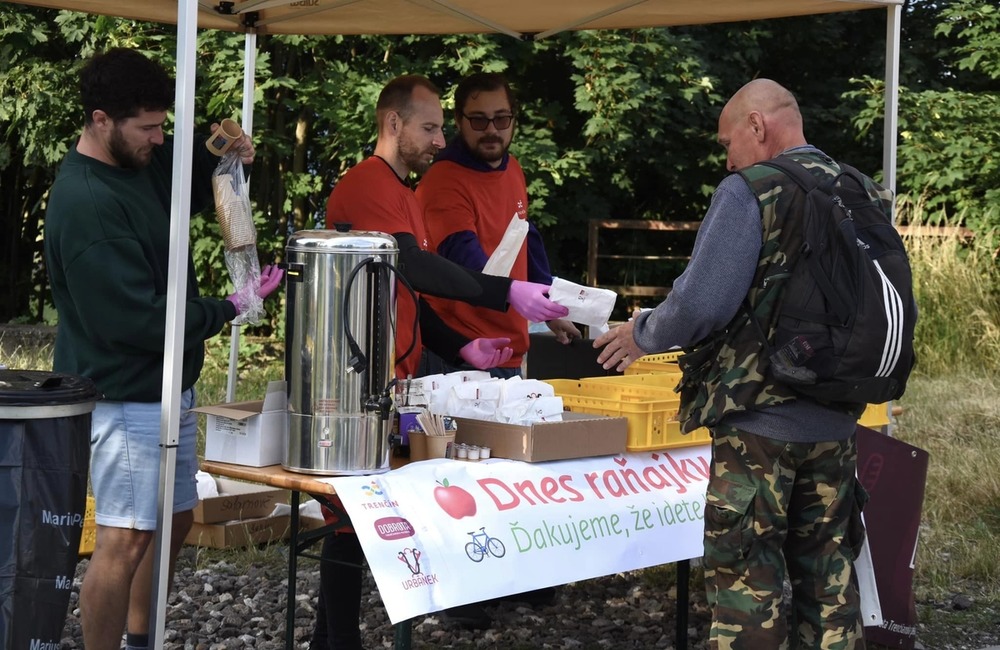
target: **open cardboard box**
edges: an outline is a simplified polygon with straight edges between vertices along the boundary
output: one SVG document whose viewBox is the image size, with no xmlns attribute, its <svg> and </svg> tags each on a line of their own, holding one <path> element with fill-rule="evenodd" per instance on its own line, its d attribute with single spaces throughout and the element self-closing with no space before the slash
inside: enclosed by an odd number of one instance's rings
<svg viewBox="0 0 1000 650">
<path fill-rule="evenodd" d="M 215 548 L 236 548 L 284 540 L 289 534 L 290 519 L 288 515 L 278 515 L 208 524 L 195 522 L 185 539 L 185 544 Z"/>
<path fill-rule="evenodd" d="M 214 477 L 219 495 L 200 499 L 193 512 L 195 523 L 210 524 L 234 520 L 265 517 L 271 515 L 278 503 L 288 503 L 289 491 L 221 477 Z"/>
<path fill-rule="evenodd" d="M 264 399 L 260 400 L 198 407 L 193 411 L 207 414 L 205 460 L 260 467 L 282 463 L 287 443 L 287 398 L 285 380 L 269 381 Z"/>
<path fill-rule="evenodd" d="M 623 417 L 611 417 L 569 412 L 563 412 L 563 421 L 537 422 L 530 425 L 517 425 L 465 418 L 455 418 L 458 425 L 455 442 L 490 447 L 492 457 L 496 457 L 533 462 L 621 454 L 626 451 L 627 431 L 627 419 Z"/>
</svg>

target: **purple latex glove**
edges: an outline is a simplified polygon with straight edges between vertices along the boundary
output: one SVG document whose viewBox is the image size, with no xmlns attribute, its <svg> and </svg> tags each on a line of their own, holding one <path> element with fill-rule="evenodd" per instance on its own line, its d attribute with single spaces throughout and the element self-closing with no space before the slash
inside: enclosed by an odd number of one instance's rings
<svg viewBox="0 0 1000 650">
<path fill-rule="evenodd" d="M 480 370 L 486 370 L 497 367 L 510 360 L 513 354 L 513 349 L 509 346 L 511 338 L 477 338 L 461 348 L 458 353 L 465 362 Z"/>
<path fill-rule="evenodd" d="M 545 322 L 567 316 L 569 312 L 568 308 L 553 302 L 547 297 L 547 292 L 550 288 L 549 285 L 516 280 L 511 283 L 508 295 L 508 301 L 514 309 L 528 320 L 534 322 Z"/>
<path fill-rule="evenodd" d="M 284 271 L 276 265 L 267 265 L 261 271 L 259 288 L 256 291 L 257 296 L 263 300 L 277 289 L 283 279 Z M 236 308 L 238 314 L 243 312 L 243 307 L 242 302 L 238 293 L 234 293 L 229 296 L 226 299 L 233 303 Z"/>
</svg>

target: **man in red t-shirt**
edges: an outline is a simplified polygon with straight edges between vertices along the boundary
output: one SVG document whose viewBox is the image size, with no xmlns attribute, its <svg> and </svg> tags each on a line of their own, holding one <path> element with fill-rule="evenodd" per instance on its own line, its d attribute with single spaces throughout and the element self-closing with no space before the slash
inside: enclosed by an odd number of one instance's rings
<svg viewBox="0 0 1000 650">
<path fill-rule="evenodd" d="M 502 75 L 495 73 L 477 73 L 462 80 L 455 93 L 455 119 L 459 134 L 440 154 L 422 180 L 416 192 L 433 250 L 456 263 L 474 271 L 482 271 L 490 257 L 498 247 L 514 216 L 527 221 L 528 198 L 524 174 L 516 158 L 507 152 L 512 141 L 516 114 L 516 104 L 509 84 Z M 470 303 L 455 306 L 447 323 L 467 338 L 510 336 L 514 355 L 494 369 L 493 375 L 504 377 L 519 374 L 523 356 L 528 350 L 528 321 L 541 322 L 514 312 L 490 312 Z M 552 278 L 545 249 L 538 231 L 529 221 L 526 240 L 517 253 L 508 277 L 551 285 Z M 572 322 L 560 319 L 544 320 L 563 344 L 582 336 Z M 429 302 L 435 308 L 442 303 L 433 297 Z"/>
<path fill-rule="evenodd" d="M 353 167 L 335 186 L 327 202 L 326 226 L 330 228 L 339 223 L 350 223 L 352 229 L 389 233 L 396 239 L 399 249 L 398 269 L 417 294 L 412 295 L 398 282 L 397 301 L 396 378 L 425 375 L 421 363 L 423 345 L 456 365 L 463 363 L 483 369 L 501 365 L 511 359 L 510 335 L 498 330 L 495 337 L 465 337 L 450 328 L 424 300 L 421 293 L 465 302 L 502 313 L 512 306 L 521 318 L 546 319 L 564 317 L 569 310 L 548 300 L 546 293 L 552 280 L 544 284 L 486 275 L 467 269 L 430 252 L 419 206 L 407 178 L 412 173 L 425 173 L 437 153 L 445 144 L 442 129 L 444 120 L 439 91 L 425 76 L 407 75 L 391 80 L 380 93 L 376 108 L 378 135 L 374 155 Z M 324 539 L 322 561 L 317 623 L 311 647 L 317 650 L 361 650 L 359 623 L 363 553 L 355 535 L 347 528 Z M 334 523 L 338 516 L 329 509 L 323 509 L 327 523 Z M 460 303 L 445 302 L 441 307 L 447 310 Z M 412 327 L 417 318 L 420 327 Z"/>
</svg>

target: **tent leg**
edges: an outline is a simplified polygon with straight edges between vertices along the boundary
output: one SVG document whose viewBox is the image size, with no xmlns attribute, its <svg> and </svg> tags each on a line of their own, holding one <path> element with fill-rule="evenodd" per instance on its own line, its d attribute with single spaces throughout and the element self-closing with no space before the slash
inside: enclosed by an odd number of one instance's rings
<svg viewBox="0 0 1000 650">
<path fill-rule="evenodd" d="M 295 613 L 297 569 L 298 547 L 298 541 L 297 537 L 299 524 L 298 517 L 300 502 L 300 492 L 296 490 L 291 490 L 291 533 L 292 537 L 289 548 L 288 575 L 286 606 L 286 629 L 285 644 L 286 650 L 292 650 L 295 646 Z"/>
<path fill-rule="evenodd" d="M 394 650 L 410 650 L 412 639 L 412 621 L 408 619 L 399 623 L 394 626 Z"/>
<path fill-rule="evenodd" d="M 231 340 L 227 381 L 226 397 L 226 401 L 230 403 L 235 402 L 237 376 L 238 374 L 238 363 L 240 332 L 240 325 L 232 325 L 231 330 Z"/>
<path fill-rule="evenodd" d="M 677 650 L 687 650 L 687 637 L 689 602 L 689 590 L 690 560 L 682 560 L 675 563 L 676 569 L 676 632 L 675 643 Z"/>
</svg>

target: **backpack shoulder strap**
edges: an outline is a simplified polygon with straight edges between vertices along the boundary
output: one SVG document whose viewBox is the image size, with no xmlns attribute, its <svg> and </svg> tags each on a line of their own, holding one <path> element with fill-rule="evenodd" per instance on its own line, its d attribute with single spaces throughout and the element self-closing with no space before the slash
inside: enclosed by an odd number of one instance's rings
<svg viewBox="0 0 1000 650">
<path fill-rule="evenodd" d="M 819 185 L 820 181 L 812 174 L 805 169 L 802 164 L 786 157 L 779 156 L 769 160 L 758 163 L 779 170 L 789 177 L 807 193 Z"/>
</svg>

